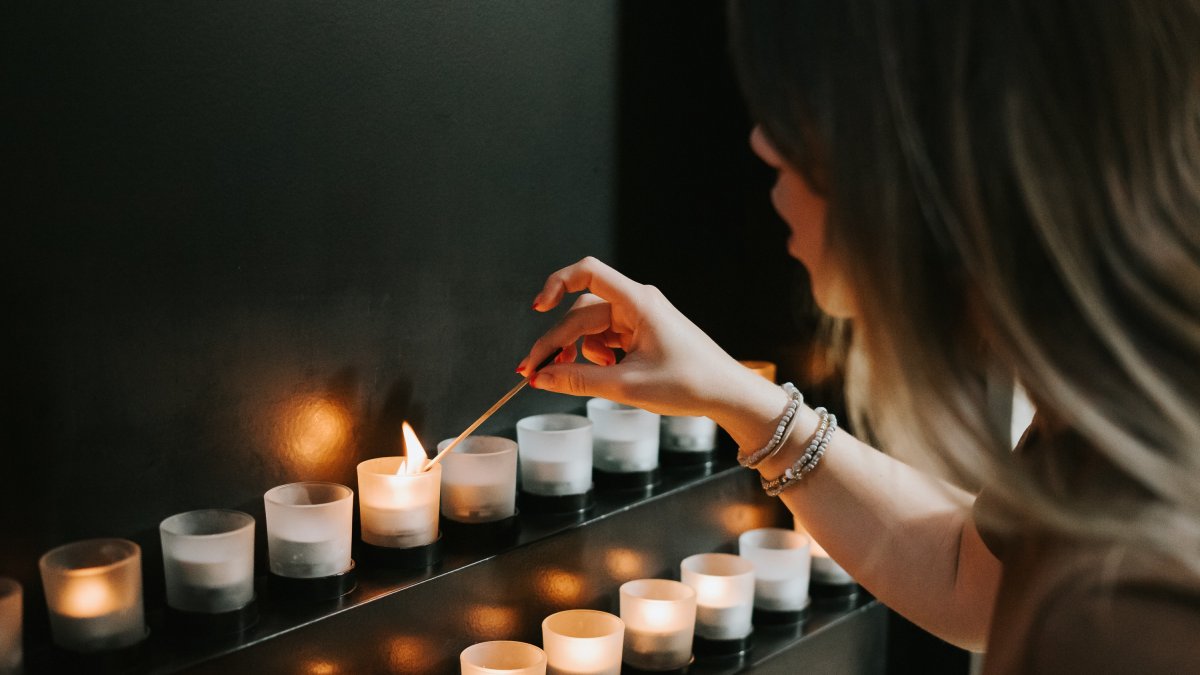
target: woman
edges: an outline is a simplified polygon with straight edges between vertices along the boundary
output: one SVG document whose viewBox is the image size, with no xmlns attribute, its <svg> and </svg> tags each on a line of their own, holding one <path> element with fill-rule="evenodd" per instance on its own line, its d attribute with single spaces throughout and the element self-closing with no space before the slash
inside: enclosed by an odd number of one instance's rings
<svg viewBox="0 0 1200 675">
<path fill-rule="evenodd" d="M 987 652 L 987 672 L 1200 672 L 1200 47 L 1200 6 L 1196 2 L 1084 1 L 934 2 L 756 0 L 731 6 L 732 45 L 748 104 L 758 124 L 750 137 L 753 150 L 779 173 L 771 200 L 792 231 L 787 250 L 807 267 L 819 306 L 852 326 L 847 379 L 853 407 L 889 456 L 836 429 L 833 421 L 739 366 L 652 287 L 640 285 L 591 258 L 551 274 L 533 306 L 544 313 L 582 291 L 563 321 L 538 341 L 518 370 L 524 374 L 557 346 L 568 346 L 558 362 L 535 375 L 532 386 L 562 393 L 610 398 L 666 414 L 711 416 L 728 431 L 760 474 L 818 541 L 871 592 L 911 620 L 954 644 Z M 1015 376 L 1037 404 L 1038 416 L 1017 452 L 1010 452 L 1007 431 L 987 420 L 984 383 L 991 372 Z M 803 478 L 777 484 L 789 469 Z"/>
</svg>

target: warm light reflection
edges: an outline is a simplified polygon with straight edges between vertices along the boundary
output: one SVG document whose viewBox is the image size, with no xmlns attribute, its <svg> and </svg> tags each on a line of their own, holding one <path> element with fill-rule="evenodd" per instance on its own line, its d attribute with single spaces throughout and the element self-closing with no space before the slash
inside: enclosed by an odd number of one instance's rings
<svg viewBox="0 0 1200 675">
<path fill-rule="evenodd" d="M 718 507 L 717 514 L 718 521 L 729 533 L 737 535 L 748 530 L 771 526 L 774 522 L 774 518 L 769 509 L 762 508 L 749 504 L 729 504 Z"/>
<path fill-rule="evenodd" d="M 584 584 L 580 576 L 568 571 L 556 568 L 549 568 L 540 571 L 536 578 L 535 584 L 539 593 L 556 606 L 575 607 L 582 596 Z"/>
<path fill-rule="evenodd" d="M 614 580 L 625 581 L 640 578 L 647 575 L 646 563 L 642 555 L 635 551 L 625 548 L 615 548 L 607 551 L 605 555 L 605 565 L 610 575 Z"/>
<path fill-rule="evenodd" d="M 777 367 L 775 363 L 767 361 L 755 360 L 741 360 L 738 362 L 762 377 L 772 382 L 776 382 L 777 372 Z"/>
<path fill-rule="evenodd" d="M 340 671 L 336 664 L 326 660 L 320 659 L 315 659 L 306 662 L 303 666 L 305 675 L 334 675 Z"/>
<path fill-rule="evenodd" d="M 404 443 L 404 460 L 400 464 L 396 473 L 411 475 L 420 473 L 428 458 L 426 452 L 408 421 L 403 421 L 402 426 L 402 432 Z"/>
<path fill-rule="evenodd" d="M 285 415 L 283 441 L 285 458 L 294 463 L 299 470 L 312 470 L 320 467 L 339 457 L 349 438 L 351 422 L 345 410 L 331 401 L 317 397 L 303 397 L 290 405 Z"/>
<path fill-rule="evenodd" d="M 433 645 L 426 639 L 415 636 L 397 636 L 387 641 L 383 644 L 386 659 L 392 672 L 399 673 L 427 673 L 435 671 L 434 655 L 436 651 Z"/>
<path fill-rule="evenodd" d="M 117 610 L 117 601 L 107 577 L 88 575 L 72 577 L 63 592 L 58 610 L 63 615 L 80 618 L 96 617 Z"/>
<path fill-rule="evenodd" d="M 511 607 L 483 605 L 474 605 L 465 612 L 466 623 L 469 631 L 473 637 L 482 640 L 493 640 L 510 638 L 517 630 L 519 620 L 517 612 Z"/>
</svg>

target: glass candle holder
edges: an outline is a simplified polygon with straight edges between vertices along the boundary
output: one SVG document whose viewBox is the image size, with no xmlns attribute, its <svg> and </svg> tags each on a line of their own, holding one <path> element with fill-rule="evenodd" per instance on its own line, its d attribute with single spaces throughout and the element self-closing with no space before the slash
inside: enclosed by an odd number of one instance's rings
<svg viewBox="0 0 1200 675">
<path fill-rule="evenodd" d="M 461 675 L 545 675 L 547 668 L 547 659 L 544 650 L 528 643 L 512 641 L 492 641 L 475 644 L 465 649 L 460 654 Z"/>
<path fill-rule="evenodd" d="M 752 621 L 755 586 L 753 563 L 738 556 L 722 553 L 710 553 L 690 556 L 681 562 L 681 580 L 696 591 L 697 610 L 695 635 L 711 640 L 734 640 L 748 637 L 752 631 Z"/>
<path fill-rule="evenodd" d="M 554 496 L 584 494 L 591 488 L 593 461 L 593 423 L 585 417 L 568 414 L 546 414 L 522 418 L 517 424 L 522 491 L 535 495 Z"/>
<path fill-rule="evenodd" d="M 465 439 L 442 459 L 441 513 L 448 519 L 464 523 L 485 523 L 506 519 L 515 514 L 517 463 L 517 443 L 509 439 L 492 436 L 473 436 Z M 454 439 L 447 439 L 438 444 L 439 453 Z"/>
<path fill-rule="evenodd" d="M 747 531 L 740 535 L 738 541 L 739 555 L 753 563 L 755 576 L 755 589 L 754 606 L 761 610 L 790 612 L 802 610 L 808 605 L 808 591 L 810 572 L 810 538 L 804 534 L 781 528 L 762 528 Z"/>
<path fill-rule="evenodd" d="M 542 623 L 544 649 L 547 657 L 547 672 L 552 675 L 620 675 L 624 626 L 621 619 L 609 613 L 592 610 L 567 610 L 550 615 Z"/>
<path fill-rule="evenodd" d="M 616 473 L 628 473 L 650 471 L 658 467 L 660 415 L 600 398 L 593 398 L 587 402 L 587 412 L 594 425 L 594 465 L 598 470 Z"/>
<path fill-rule="evenodd" d="M 0 577 L 0 673 L 15 673 L 22 667 L 23 655 L 22 643 L 23 637 L 23 594 L 21 585 L 15 579 Z"/>
<path fill-rule="evenodd" d="M 129 647 L 142 641 L 146 635 L 141 574 L 141 549 L 133 542 L 122 539 L 91 539 L 68 544 L 51 550 L 42 556 L 39 562 L 54 643 L 63 649 L 86 653 Z"/>
<path fill-rule="evenodd" d="M 340 574 L 351 566 L 351 552 L 353 501 L 353 491 L 346 486 L 329 482 L 298 482 L 273 488 L 264 494 L 264 498 L 270 571 L 275 575 L 292 578 L 317 578 Z"/>
<path fill-rule="evenodd" d="M 684 416 L 663 416 L 662 420 L 660 445 L 662 450 L 681 452 L 705 452 L 714 450 L 716 446 L 717 425 L 714 421 L 706 417 Z"/>
<path fill-rule="evenodd" d="M 404 457 L 394 456 L 366 460 L 357 466 L 358 475 L 362 540 L 367 544 L 389 548 L 410 548 L 432 544 L 437 538 L 442 468 L 440 464 L 433 465 L 428 471 L 415 474 L 396 474 Z"/>
<path fill-rule="evenodd" d="M 775 363 L 767 361 L 755 360 L 740 360 L 739 363 L 758 374 L 764 378 L 774 383 L 777 377 L 777 368 Z"/>
<path fill-rule="evenodd" d="M 160 528 L 168 606 L 178 611 L 213 614 L 235 611 L 247 606 L 254 598 L 254 518 L 243 512 L 225 509 L 203 509 L 176 514 L 162 521 Z"/>
<path fill-rule="evenodd" d="M 659 671 L 680 669 L 688 665 L 692 656 L 692 644 L 696 618 L 696 593 L 690 586 L 677 581 L 657 579 L 642 579 L 625 583 L 619 588 L 620 604 L 620 616 L 626 627 L 623 652 L 623 659 L 626 664 L 642 670 Z"/>
</svg>

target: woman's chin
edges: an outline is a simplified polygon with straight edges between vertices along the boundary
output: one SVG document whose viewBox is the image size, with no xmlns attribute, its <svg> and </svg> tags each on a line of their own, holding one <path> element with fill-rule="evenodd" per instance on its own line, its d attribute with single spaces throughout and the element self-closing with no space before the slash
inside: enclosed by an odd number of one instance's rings
<svg viewBox="0 0 1200 675">
<path fill-rule="evenodd" d="M 852 319 L 856 317 L 857 312 L 850 296 L 840 284 L 819 284 L 814 279 L 813 288 L 813 296 L 817 305 L 823 313 L 831 317 L 839 319 Z"/>
</svg>

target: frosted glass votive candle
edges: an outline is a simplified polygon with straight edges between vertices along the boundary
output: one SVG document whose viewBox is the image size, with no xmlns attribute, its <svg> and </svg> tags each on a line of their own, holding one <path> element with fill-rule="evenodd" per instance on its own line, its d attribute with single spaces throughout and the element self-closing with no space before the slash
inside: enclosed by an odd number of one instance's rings
<svg viewBox="0 0 1200 675">
<path fill-rule="evenodd" d="M 475 644 L 463 650 L 460 655 L 461 675 L 545 675 L 547 668 L 547 660 L 544 650 L 528 643 L 513 641 L 489 641 Z"/>
<path fill-rule="evenodd" d="M 301 579 L 325 577 L 339 574 L 350 568 L 352 531 L 353 491 L 347 487 L 334 482 L 295 482 L 273 488 L 264 494 L 264 498 L 270 571 L 278 576 Z"/>
<path fill-rule="evenodd" d="M 518 445 L 510 439 L 492 436 L 473 436 L 465 439 L 442 459 L 441 512 L 447 519 L 464 523 L 487 523 L 505 519 L 514 515 L 515 509 Z M 439 453 L 454 439 L 447 439 L 438 444 Z"/>
<path fill-rule="evenodd" d="M 620 675 L 624 626 L 621 619 L 609 613 L 593 610 L 567 610 L 550 615 L 542 622 L 543 642 L 547 660 L 547 672 L 551 675 Z"/>
<path fill-rule="evenodd" d="M 61 648 L 77 652 L 88 653 L 129 647 L 142 641 L 146 637 L 141 572 L 141 550 L 136 543 L 122 539 L 92 539 L 72 543 L 53 549 L 42 556 L 39 565 L 48 609 L 53 640 Z"/>
<path fill-rule="evenodd" d="M 755 593 L 754 604 L 757 609 L 772 611 L 802 611 L 808 604 L 810 569 L 810 538 L 804 534 L 781 528 L 761 528 L 747 531 L 740 535 L 738 541 L 739 555 L 754 564 L 755 582 Z"/>
<path fill-rule="evenodd" d="M 254 598 L 254 518 L 242 512 L 225 509 L 203 509 L 176 514 L 162 521 L 160 528 L 168 606 L 179 611 L 213 614 L 235 611 L 247 606 Z"/>
<path fill-rule="evenodd" d="M 600 398 L 592 398 L 587 403 L 588 418 L 594 423 L 594 466 L 599 470 L 614 473 L 629 473 L 651 471 L 657 468 L 659 463 L 660 415 Z"/>
<path fill-rule="evenodd" d="M 593 423 L 588 419 L 579 415 L 563 414 L 543 414 L 520 419 L 517 424 L 521 485 L 523 491 L 534 495 L 555 496 L 584 494 L 591 488 L 593 461 Z"/>
<path fill-rule="evenodd" d="M 754 567 L 751 562 L 736 555 L 721 553 L 694 554 L 681 562 L 681 580 L 696 591 L 697 610 L 695 635 L 711 640 L 735 640 L 748 637 L 752 631 L 752 621 L 755 586 Z"/>
<path fill-rule="evenodd" d="M 389 548 L 409 548 L 431 544 L 437 539 L 442 466 L 438 464 L 419 474 L 396 474 L 405 458 L 395 456 L 371 459 L 358 464 L 358 474 L 362 541 L 368 544 Z"/>
<path fill-rule="evenodd" d="M 23 657 L 23 594 L 21 585 L 15 579 L 0 577 L 0 673 L 15 673 L 22 667 Z"/>
<path fill-rule="evenodd" d="M 662 450 L 680 452 L 705 452 L 714 450 L 716 446 L 717 425 L 714 421 L 706 417 L 684 416 L 662 416 L 660 446 Z"/>
<path fill-rule="evenodd" d="M 626 664 L 642 670 L 659 671 L 680 669 L 688 665 L 692 656 L 692 645 L 696 619 L 696 593 L 690 586 L 677 581 L 658 579 L 642 579 L 628 582 L 619 587 L 620 617 L 625 624 L 623 659 Z"/>
</svg>

